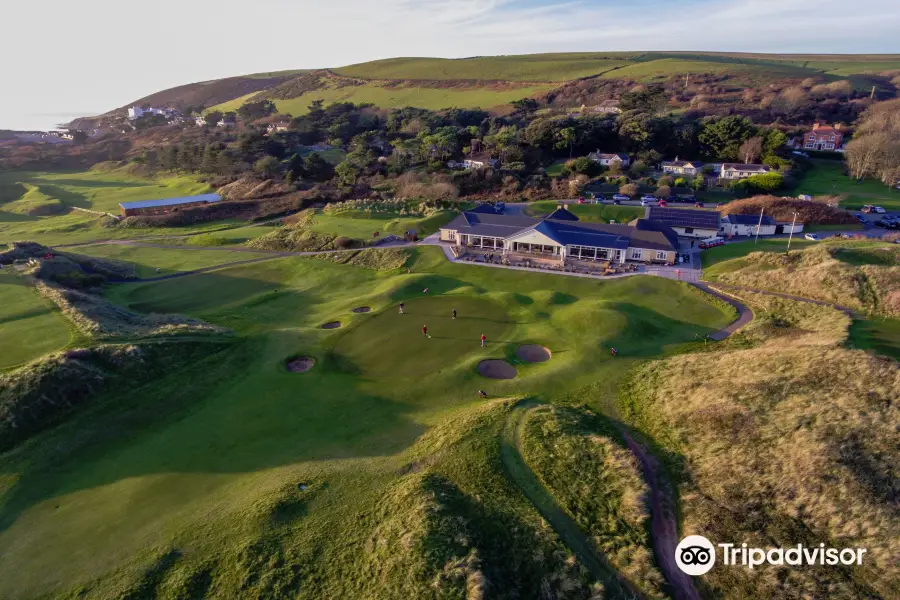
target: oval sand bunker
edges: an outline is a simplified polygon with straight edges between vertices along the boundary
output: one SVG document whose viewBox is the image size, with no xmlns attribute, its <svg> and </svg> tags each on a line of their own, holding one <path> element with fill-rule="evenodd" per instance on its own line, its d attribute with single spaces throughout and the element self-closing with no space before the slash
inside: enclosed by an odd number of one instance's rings
<svg viewBox="0 0 900 600">
<path fill-rule="evenodd" d="M 482 360 L 478 365 L 478 371 L 482 376 L 493 379 L 512 379 L 517 376 L 517 372 L 515 368 L 504 360 L 496 359 L 491 359 L 487 360 Z"/>
<path fill-rule="evenodd" d="M 538 345 L 531 344 L 520 346 L 516 351 L 516 355 L 520 360 L 531 363 L 547 362 L 552 356 L 551 352 L 548 348 Z"/>
<path fill-rule="evenodd" d="M 302 356 L 289 359 L 286 362 L 286 367 L 290 372 L 299 373 L 307 372 L 313 368 L 316 362 L 314 358 L 306 356 Z"/>
<path fill-rule="evenodd" d="M 371 311 L 371 308 L 367 306 L 362 306 L 352 309 L 353 314 L 354 313 L 367 313 Z"/>
<path fill-rule="evenodd" d="M 339 321 L 332 321 L 334 322 L 329 322 L 322 325 L 321 326 L 322 329 L 333 329 L 340 328 L 341 326 L 341 322 Z"/>
</svg>

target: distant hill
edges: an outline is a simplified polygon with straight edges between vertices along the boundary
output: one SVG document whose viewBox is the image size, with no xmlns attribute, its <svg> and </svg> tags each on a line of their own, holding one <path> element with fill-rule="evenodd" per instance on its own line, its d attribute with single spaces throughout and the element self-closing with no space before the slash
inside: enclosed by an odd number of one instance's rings
<svg viewBox="0 0 900 600">
<path fill-rule="evenodd" d="M 435 109 L 450 107 L 491 109 L 518 99 L 544 94 L 561 86 L 584 80 L 656 83 L 697 81 L 716 86 L 721 93 L 736 92 L 749 88 L 760 90 L 770 85 L 794 85 L 810 77 L 824 84 L 846 78 L 857 91 L 869 90 L 874 86 L 880 95 L 894 96 L 898 90 L 889 81 L 900 74 L 900 55 L 811 55 L 687 52 L 601 52 L 495 56 L 454 59 L 405 57 L 380 60 L 317 71 L 298 70 L 256 74 L 183 85 L 138 99 L 128 105 L 152 104 L 179 107 L 197 104 L 222 110 L 233 110 L 249 99 L 271 98 L 282 113 L 302 114 L 312 100 L 366 102 L 387 108 L 407 106 Z"/>
</svg>

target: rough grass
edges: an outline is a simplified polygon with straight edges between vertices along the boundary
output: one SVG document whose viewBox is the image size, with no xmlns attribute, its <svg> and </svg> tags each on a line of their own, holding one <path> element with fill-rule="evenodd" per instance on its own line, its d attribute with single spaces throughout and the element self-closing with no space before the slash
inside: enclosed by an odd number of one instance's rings
<svg viewBox="0 0 900 600">
<path fill-rule="evenodd" d="M 318 251 L 347 249 L 362 246 L 363 242 L 359 240 L 348 238 L 343 238 L 333 235 L 308 230 L 301 226 L 288 225 L 249 241 L 246 245 L 251 248 L 278 251 L 316 252 Z"/>
<path fill-rule="evenodd" d="M 637 460 L 605 422 L 590 411 L 549 406 L 543 406 L 528 412 L 521 447 L 523 456 L 536 475 L 557 501 L 591 538 L 595 546 L 626 579 L 649 598 L 664 598 L 664 579 L 654 565 L 652 546 L 648 535 L 650 516 L 648 501 L 649 490 L 643 480 Z"/>
<path fill-rule="evenodd" d="M 319 254 L 311 257 L 316 259 L 325 260 L 340 264 L 347 264 L 376 271 L 390 271 L 398 269 L 406 265 L 411 255 L 408 251 L 401 248 L 371 248 L 369 249 Z"/>
<path fill-rule="evenodd" d="M 754 252 L 744 257 L 718 263 L 704 272 L 707 279 L 758 289 L 781 292 L 826 301 L 853 309 L 888 316 L 900 316 L 900 250 L 893 245 L 885 244 L 872 247 L 866 242 L 860 249 L 850 242 L 813 246 L 801 252 L 786 254 L 766 252 Z"/>
<path fill-rule="evenodd" d="M 893 192 L 890 188 L 875 180 L 866 180 L 858 182 L 846 174 L 844 164 L 840 161 L 817 159 L 812 159 L 813 167 L 805 172 L 795 191 L 798 194 L 807 194 L 815 196 L 842 196 L 840 204 L 842 208 L 858 210 L 865 204 L 881 205 L 888 210 L 900 210 L 900 194 Z"/>
<path fill-rule="evenodd" d="M 183 361 L 192 360 L 220 349 L 208 343 L 188 343 L 173 344 L 119 345 L 106 345 L 51 354 L 6 374 L 0 375 L 0 450 L 6 450 L 38 432 L 51 426 L 113 385 L 131 386 L 158 376 Z"/>
<path fill-rule="evenodd" d="M 772 569 L 715 569 L 703 578 L 717 598 L 794 598 L 800 595 L 835 598 L 891 597 L 900 584 L 900 572 L 895 561 L 900 533 L 896 509 L 900 436 L 900 415 L 895 401 L 900 395 L 900 375 L 895 364 L 842 346 L 847 318 L 829 309 L 755 295 L 742 295 L 763 317 L 720 348 L 649 363 L 632 374 L 621 395 L 622 414 L 667 453 L 671 472 L 680 480 L 684 531 L 717 541 L 738 541 L 761 547 L 829 544 L 834 547 L 868 547 L 868 557 L 861 567 L 843 568 L 817 567 L 784 571 Z"/>
<path fill-rule="evenodd" d="M 36 286 L 41 295 L 53 302 L 82 334 L 98 340 L 124 339 L 179 335 L 206 335 L 227 333 L 227 329 L 210 324 L 198 319 L 172 314 L 139 314 L 118 306 L 95 294 L 70 289 L 54 284 L 37 281 Z"/>
</svg>

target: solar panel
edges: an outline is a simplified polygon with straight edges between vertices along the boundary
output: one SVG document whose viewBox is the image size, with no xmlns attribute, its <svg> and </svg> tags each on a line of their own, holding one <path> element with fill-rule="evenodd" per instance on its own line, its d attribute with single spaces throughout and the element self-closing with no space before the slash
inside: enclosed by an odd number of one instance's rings
<svg viewBox="0 0 900 600">
<path fill-rule="evenodd" d="M 650 207 L 649 216 L 649 220 L 661 222 L 671 227 L 687 227 L 718 230 L 720 221 L 720 214 L 716 211 L 681 209 L 654 207 Z"/>
</svg>

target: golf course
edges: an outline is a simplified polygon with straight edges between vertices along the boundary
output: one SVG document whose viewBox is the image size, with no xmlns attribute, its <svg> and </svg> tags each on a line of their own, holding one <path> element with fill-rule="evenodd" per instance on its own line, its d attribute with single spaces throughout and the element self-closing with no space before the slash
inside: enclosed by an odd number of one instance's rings
<svg viewBox="0 0 900 600">
<path fill-rule="evenodd" d="M 105 299 L 138 313 L 180 313 L 229 329 L 232 335 L 204 342 L 174 341 L 169 344 L 203 343 L 207 349 L 184 364 L 170 362 L 161 376 L 101 394 L 59 424 L 0 456 L 0 598 L 25 598 L 83 593 L 93 597 L 140 597 L 149 590 L 161 597 L 192 597 L 190 590 L 247 585 L 245 597 L 350 597 L 373 589 L 366 554 L 384 550 L 371 540 L 386 523 L 377 506 L 412 477 L 439 477 L 466 496 L 478 495 L 485 506 L 464 510 L 467 519 L 490 519 L 510 544 L 483 558 L 495 578 L 541 577 L 510 557 L 534 544 L 518 538 L 530 531 L 548 548 L 562 547 L 559 538 L 541 528 L 535 507 L 504 477 L 498 442 L 514 398 L 577 401 L 607 414 L 615 410 L 615 389 L 632 364 L 686 349 L 736 318 L 733 308 L 684 284 L 652 276 L 599 281 L 449 264 L 439 248 L 406 249 L 408 268 L 381 271 L 304 257 L 286 257 L 160 281 L 107 285 Z M 15 364 L 67 346 L 66 319 L 45 306 L 19 275 L 3 275 L 0 332 L 17 335 L 22 347 Z M 185 254 L 179 249 L 102 246 L 104 258 L 159 265 L 161 253 Z M 281 556 L 302 557 L 315 573 L 278 575 L 258 558 L 277 546 Z M 478 373 L 481 361 L 502 360 L 514 370 L 512 379 L 492 379 Z M 530 364 L 525 346 L 549 349 Z M 379 575 L 387 589 L 399 584 L 387 570 Z M 305 372 L 295 372 L 286 365 L 303 356 Z M 30 296 L 41 310 L 22 306 Z M 550 561 L 542 569 L 567 568 Z M 31 336 L 15 333 L 24 323 Z"/>
</svg>

